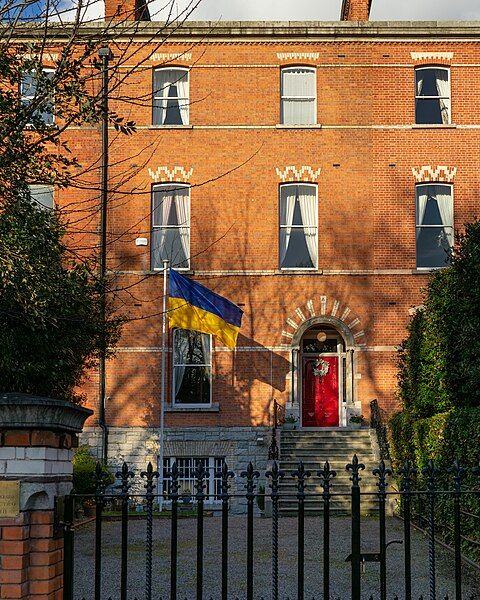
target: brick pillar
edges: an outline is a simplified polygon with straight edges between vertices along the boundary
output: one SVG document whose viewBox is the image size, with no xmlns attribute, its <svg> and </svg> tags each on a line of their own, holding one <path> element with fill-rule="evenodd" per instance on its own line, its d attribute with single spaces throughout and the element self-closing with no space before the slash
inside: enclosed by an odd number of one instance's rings
<svg viewBox="0 0 480 600">
<path fill-rule="evenodd" d="M 60 401 L 15 394 L 0 395 L 0 600 L 61 600 L 63 596 L 63 533 L 61 528 L 55 525 L 55 498 L 69 494 L 72 486 L 72 448 L 78 445 L 77 434 L 91 411 Z"/>
<path fill-rule="evenodd" d="M 342 4 L 341 13 L 341 21 L 368 21 L 369 19 L 370 12 L 372 0 L 343 0 Z"/>
</svg>

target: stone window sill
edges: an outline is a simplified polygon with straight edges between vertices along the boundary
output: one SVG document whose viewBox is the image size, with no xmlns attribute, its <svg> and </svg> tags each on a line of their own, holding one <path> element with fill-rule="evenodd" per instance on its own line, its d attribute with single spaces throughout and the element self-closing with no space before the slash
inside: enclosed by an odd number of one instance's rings
<svg viewBox="0 0 480 600">
<path fill-rule="evenodd" d="M 454 124 L 413 124 L 411 129 L 456 129 L 458 125 Z"/>
<path fill-rule="evenodd" d="M 289 276 L 296 275 L 323 275 L 323 269 L 283 269 L 275 271 L 275 275 L 285 275 Z"/>
<path fill-rule="evenodd" d="M 219 403 L 212 403 L 212 405 L 204 406 L 187 406 L 173 405 L 175 406 L 170 405 L 165 407 L 165 412 L 171 413 L 175 413 L 180 412 L 180 413 L 189 412 L 215 413 L 220 411 Z"/>
<path fill-rule="evenodd" d="M 322 124 L 305 124 L 301 125 L 287 124 L 277 124 L 276 127 L 278 129 L 320 129 L 322 128 Z"/>
<path fill-rule="evenodd" d="M 193 129 L 193 125 L 175 125 L 171 124 L 167 125 L 157 125 L 153 124 L 148 127 L 151 129 L 157 129 L 161 130 L 166 129 Z"/>
<path fill-rule="evenodd" d="M 447 268 L 447 266 L 440 266 L 438 267 L 418 267 L 413 271 L 414 275 L 415 273 L 420 274 L 426 274 Z"/>
</svg>

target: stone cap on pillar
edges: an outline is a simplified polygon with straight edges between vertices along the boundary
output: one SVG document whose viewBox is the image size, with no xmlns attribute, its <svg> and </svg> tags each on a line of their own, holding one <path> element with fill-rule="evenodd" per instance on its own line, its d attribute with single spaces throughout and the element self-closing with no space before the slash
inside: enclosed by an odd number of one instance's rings
<svg viewBox="0 0 480 600">
<path fill-rule="evenodd" d="M 43 429 L 68 433 L 80 433 L 87 418 L 93 414 L 91 410 L 64 400 L 60 400 L 13 392 L 0 394 L 0 430 L 11 429 Z"/>
<path fill-rule="evenodd" d="M 71 403 L 67 401 L 12 392 L 0 394 L 0 481 L 20 481 L 19 510 L 53 510 L 56 496 L 63 496 L 69 493 L 72 487 L 72 449 L 78 445 L 77 434 L 81 432 L 86 419 L 93 414 L 92 410 Z"/>
</svg>

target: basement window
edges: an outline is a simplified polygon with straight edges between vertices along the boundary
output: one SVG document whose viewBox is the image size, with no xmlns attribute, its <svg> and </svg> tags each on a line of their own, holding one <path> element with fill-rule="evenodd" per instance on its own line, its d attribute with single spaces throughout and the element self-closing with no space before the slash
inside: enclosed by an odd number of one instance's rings
<svg viewBox="0 0 480 600">
<path fill-rule="evenodd" d="M 169 476 L 172 466 L 176 461 L 179 472 L 179 488 L 178 492 L 180 495 L 191 496 L 193 502 L 195 502 L 196 486 L 196 478 L 195 473 L 196 469 L 203 466 L 210 476 L 205 481 L 205 493 L 207 497 L 204 501 L 209 504 L 216 504 L 221 502 L 221 471 L 224 459 L 223 457 L 165 457 L 163 467 L 163 495 L 168 498 L 171 479 Z"/>
</svg>

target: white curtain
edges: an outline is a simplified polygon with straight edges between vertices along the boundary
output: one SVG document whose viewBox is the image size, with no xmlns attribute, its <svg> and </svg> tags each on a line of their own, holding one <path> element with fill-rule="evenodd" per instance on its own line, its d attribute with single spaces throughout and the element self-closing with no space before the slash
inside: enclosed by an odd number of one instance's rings
<svg viewBox="0 0 480 600">
<path fill-rule="evenodd" d="M 303 70 L 299 68 L 294 70 L 286 69 L 282 71 L 282 122 L 285 124 L 313 124 L 316 122 L 315 113 L 315 100 L 316 96 L 315 81 L 315 74 L 313 71 Z"/>
<path fill-rule="evenodd" d="M 182 124 L 186 126 L 189 122 L 189 87 L 188 72 L 176 71 L 176 82 L 179 100 L 179 104 L 181 116 Z"/>
<path fill-rule="evenodd" d="M 416 71 L 417 85 L 417 96 L 420 96 L 422 92 L 424 79 L 423 78 L 422 71 Z"/>
<path fill-rule="evenodd" d="M 282 124 L 299 125 L 304 125 L 315 124 L 315 104 L 314 100 L 300 100 L 282 99 Z"/>
<path fill-rule="evenodd" d="M 288 69 L 282 70 L 282 95 L 288 97 L 315 97 L 316 93 L 315 86 L 315 72 L 310 70 L 304 70 L 300 68 L 295 70 Z"/>
<path fill-rule="evenodd" d="M 175 362 L 174 369 L 174 385 L 175 397 L 176 399 L 180 390 L 183 380 L 185 372 L 185 364 L 187 360 L 188 346 L 188 336 L 184 330 L 178 329 L 174 333 L 174 358 Z"/>
<path fill-rule="evenodd" d="M 170 213 L 174 199 L 174 192 L 171 190 L 163 190 L 160 192 L 154 192 L 155 196 L 153 220 L 155 235 L 156 247 L 155 249 L 158 254 L 158 266 L 161 266 L 161 259 L 167 256 L 164 248 L 166 244 L 168 231 L 170 231 L 163 226 L 168 225 Z"/>
<path fill-rule="evenodd" d="M 444 229 L 444 233 L 450 246 L 452 242 L 451 237 L 453 225 L 453 202 L 450 188 L 438 186 L 436 196 L 438 206 Z"/>
<path fill-rule="evenodd" d="M 208 334 L 201 333 L 200 332 L 203 355 L 203 363 L 207 365 L 211 365 L 211 336 Z"/>
<path fill-rule="evenodd" d="M 427 204 L 429 188 L 425 186 L 426 187 L 421 187 L 417 188 L 417 225 L 422 226 Z M 421 227 L 417 227 L 416 233 L 417 241 L 421 231 Z"/>
<path fill-rule="evenodd" d="M 280 265 L 281 267 L 286 256 L 290 240 L 295 206 L 296 192 L 296 186 L 292 185 L 293 186 L 284 186 L 281 188 L 280 211 L 280 223 L 282 226 L 280 229 Z"/>
<path fill-rule="evenodd" d="M 442 124 L 448 124 L 449 122 L 450 93 L 449 74 L 448 70 L 442 69 L 435 69 L 436 84 L 437 90 L 439 96 L 444 96 L 440 100 L 440 104 L 442 119 Z"/>
<path fill-rule="evenodd" d="M 317 258 L 317 208 L 316 195 L 314 189 L 308 186 L 299 186 L 299 194 L 298 196 L 303 226 L 305 227 L 305 237 L 308 250 L 313 266 L 316 266 Z"/>
<path fill-rule="evenodd" d="M 176 207 L 179 229 L 180 240 L 183 252 L 186 260 L 189 261 L 189 226 L 190 210 L 189 191 L 188 187 L 183 189 L 179 189 L 175 191 Z"/>
<path fill-rule="evenodd" d="M 168 95 L 169 88 L 172 82 L 172 71 L 168 69 L 162 69 L 154 71 L 154 105 L 158 113 L 158 119 L 155 120 L 159 124 L 163 124 L 166 116 L 166 99 Z"/>
</svg>

